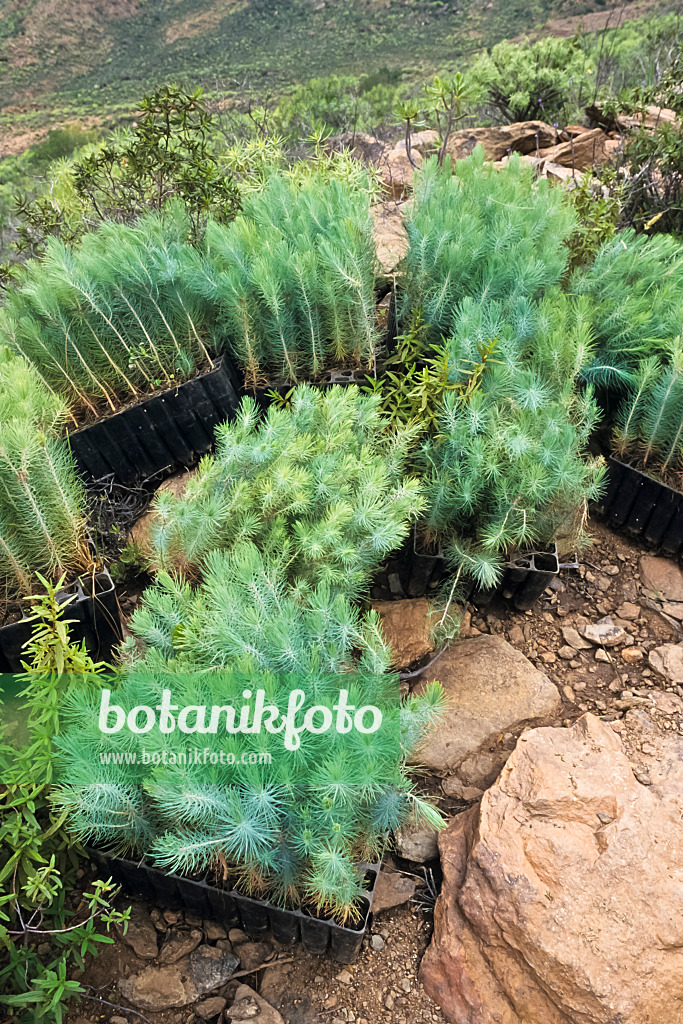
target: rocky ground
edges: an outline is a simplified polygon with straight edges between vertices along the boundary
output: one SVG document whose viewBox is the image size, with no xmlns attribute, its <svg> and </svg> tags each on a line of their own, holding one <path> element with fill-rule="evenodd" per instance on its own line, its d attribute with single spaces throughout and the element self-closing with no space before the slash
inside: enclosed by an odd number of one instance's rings
<svg viewBox="0 0 683 1024">
<path fill-rule="evenodd" d="M 449 817 L 477 805 L 484 791 L 490 787 L 526 729 L 540 725 L 569 726 L 589 711 L 621 737 L 634 776 L 644 787 L 656 780 L 659 740 L 683 732 L 683 574 L 673 562 L 645 554 L 637 544 L 597 523 L 593 528 L 594 543 L 577 570 L 564 570 L 531 611 L 518 613 L 502 600 L 482 610 L 468 608 L 463 643 L 452 645 L 427 674 L 440 679 L 452 700 L 447 722 L 421 753 L 421 781 Z M 376 913 L 358 961 L 347 967 L 271 941 L 252 942 L 243 935 L 154 904 L 134 904 L 135 925 L 87 966 L 82 979 L 91 997 L 73 1008 L 68 1024 L 88 1024 L 103 1020 L 116 1024 L 144 1019 L 155 1024 L 172 1024 L 200 1019 L 267 1024 L 347 1024 L 441 1022 L 447 1019 L 425 992 L 417 973 L 432 934 L 433 902 L 428 889 L 438 882 L 438 854 L 433 837 L 407 834 L 383 869 Z M 396 667 L 407 668 L 430 658 L 425 599 L 387 601 L 378 606 L 396 651 Z M 128 611 L 136 601 L 133 592 L 124 601 Z"/>
</svg>

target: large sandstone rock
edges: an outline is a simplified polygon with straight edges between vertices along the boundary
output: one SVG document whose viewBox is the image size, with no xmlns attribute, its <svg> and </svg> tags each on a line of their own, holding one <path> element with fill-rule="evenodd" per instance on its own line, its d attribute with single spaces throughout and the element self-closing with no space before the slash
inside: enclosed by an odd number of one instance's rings
<svg viewBox="0 0 683 1024">
<path fill-rule="evenodd" d="M 411 153 L 417 152 L 423 157 L 427 157 L 437 152 L 441 139 L 439 132 L 434 130 L 429 129 L 418 132 L 412 133 L 411 138 Z M 406 144 L 405 138 L 396 143 L 395 149 L 406 151 Z"/>
<path fill-rule="evenodd" d="M 429 671 L 429 677 L 442 683 L 450 707 L 437 728 L 431 732 L 415 756 L 415 762 L 456 777 L 465 785 L 483 788 L 492 782 L 509 756 L 517 736 L 525 726 L 543 724 L 550 720 L 561 708 L 560 696 L 553 682 L 501 636 L 486 635 L 469 639 L 455 645 L 444 653 Z"/>
<path fill-rule="evenodd" d="M 157 1012 L 167 1009 L 182 1007 L 194 1002 L 198 999 L 200 993 L 182 965 L 160 967 L 149 967 L 139 974 L 119 980 L 118 986 L 122 996 L 129 1002 L 140 1009 Z"/>
<path fill-rule="evenodd" d="M 599 719 L 587 714 L 570 729 L 542 728 L 525 733 L 496 783 L 484 796 L 480 806 L 458 816 L 440 838 L 444 885 L 436 906 L 434 939 L 423 960 L 421 975 L 427 993 L 442 1006 L 448 1021 L 464 1024 L 683 1024 L 683 742 L 676 737 L 677 753 L 664 765 L 664 773 L 639 783 L 615 732 Z"/>
<path fill-rule="evenodd" d="M 650 651 L 648 657 L 651 667 L 671 681 L 677 684 L 683 683 L 683 644 L 676 644 L 668 643 L 660 646 Z"/>
<path fill-rule="evenodd" d="M 667 602 L 683 602 L 683 571 L 675 562 L 667 558 L 649 555 L 642 555 L 639 561 L 639 566 L 641 581 L 645 587 Z"/>
<path fill-rule="evenodd" d="M 404 669 L 433 650 L 430 635 L 431 624 L 429 602 L 424 598 L 374 602 L 373 607 L 381 619 L 385 637 L 391 648 L 393 666 L 397 669 Z"/>
<path fill-rule="evenodd" d="M 339 135 L 330 137 L 326 142 L 326 147 L 331 151 L 349 150 L 353 157 L 369 164 L 378 164 L 386 148 L 385 144 L 375 137 L 366 133 L 349 131 Z"/>
<path fill-rule="evenodd" d="M 373 235 L 378 257 L 382 270 L 387 276 L 394 273 L 400 260 L 404 257 L 408 249 L 408 241 L 403 218 L 402 207 L 397 205 L 392 201 L 374 205 L 370 210 L 373 218 Z"/>
<path fill-rule="evenodd" d="M 562 143 L 544 151 L 540 154 L 550 164 L 572 168 L 578 171 L 584 171 L 594 167 L 603 166 L 611 162 L 616 155 L 619 145 L 618 139 L 614 145 L 615 140 L 610 140 L 602 129 L 596 128 L 576 136 L 572 141 Z"/>
<path fill-rule="evenodd" d="M 557 133 L 553 127 L 541 121 L 526 121 L 498 127 L 464 129 L 453 132 L 449 137 L 446 149 L 453 160 L 464 159 L 472 153 L 476 145 L 483 145 L 486 160 L 499 161 L 511 152 L 526 154 L 535 154 L 537 150 L 545 149 L 554 145 L 557 140 Z"/>
<path fill-rule="evenodd" d="M 392 149 L 384 154 L 379 167 L 383 183 L 387 191 L 397 200 L 405 199 L 411 193 L 415 172 L 423 164 L 423 159 L 418 151 L 411 152 L 411 161 L 409 159 L 404 145 L 403 148 Z"/>
</svg>

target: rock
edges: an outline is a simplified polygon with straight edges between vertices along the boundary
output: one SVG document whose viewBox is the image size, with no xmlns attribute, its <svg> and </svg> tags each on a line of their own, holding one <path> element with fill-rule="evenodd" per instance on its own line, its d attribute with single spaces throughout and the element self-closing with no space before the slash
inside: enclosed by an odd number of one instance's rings
<svg viewBox="0 0 683 1024">
<path fill-rule="evenodd" d="M 131 947 L 137 956 L 147 959 L 154 959 L 158 952 L 158 937 L 156 928 L 149 913 L 144 906 L 135 902 L 131 906 L 131 913 L 124 933 L 125 924 L 117 925 L 117 931 L 127 945 Z"/>
<path fill-rule="evenodd" d="M 674 644 L 668 643 L 655 648 L 649 652 L 648 659 L 651 667 L 674 683 L 683 683 L 683 644 Z"/>
<path fill-rule="evenodd" d="M 662 611 L 667 615 L 679 621 L 683 620 L 683 602 L 665 602 L 662 606 Z"/>
<path fill-rule="evenodd" d="M 547 159 L 543 164 L 543 175 L 547 178 L 562 184 L 576 177 L 576 173 L 571 167 L 567 167 Z"/>
<path fill-rule="evenodd" d="M 630 602 L 626 601 L 617 607 L 615 614 L 620 619 L 628 621 L 633 621 L 639 618 L 641 613 L 641 610 L 639 606 Z"/>
<path fill-rule="evenodd" d="M 270 967 L 264 974 L 263 978 L 260 985 L 260 993 L 265 1000 L 281 1010 L 281 1003 L 288 989 L 292 989 L 289 977 L 292 971 L 292 964 L 283 964 Z"/>
<path fill-rule="evenodd" d="M 240 970 L 250 971 L 254 971 L 270 957 L 273 952 L 272 946 L 266 942 L 247 942 L 240 945 L 238 954 L 239 960 Z"/>
<path fill-rule="evenodd" d="M 196 988 L 199 995 L 208 994 L 225 983 L 238 967 L 239 961 L 237 957 L 230 952 L 206 945 L 202 945 L 193 951 L 189 958 L 189 972 L 191 980 Z"/>
<path fill-rule="evenodd" d="M 405 669 L 434 650 L 430 639 L 431 617 L 429 604 L 425 597 L 395 601 L 373 602 L 373 608 L 381 618 L 384 635 L 392 650 L 392 661 L 394 669 Z"/>
<path fill-rule="evenodd" d="M 419 152 L 412 153 L 413 166 L 408 158 L 405 148 L 401 149 L 392 149 L 385 154 L 380 165 L 380 172 L 386 189 L 397 201 L 406 198 L 411 191 L 415 172 L 422 165 L 423 159 Z"/>
<path fill-rule="evenodd" d="M 163 910 L 163 918 L 167 925 L 171 926 L 183 922 L 183 916 L 182 912 L 171 910 Z"/>
<path fill-rule="evenodd" d="M 557 136 L 554 128 L 540 121 L 517 122 L 506 126 L 465 129 L 452 132 L 449 138 L 446 151 L 455 160 L 467 158 L 478 144 L 483 146 L 486 159 L 492 161 L 499 161 L 511 152 L 526 154 L 534 154 L 539 150 L 552 146 L 556 142 Z"/>
<path fill-rule="evenodd" d="M 351 985 L 353 980 L 351 973 L 347 970 L 343 970 L 336 976 L 336 980 L 343 984 L 347 985 Z"/>
<path fill-rule="evenodd" d="M 380 265 L 385 274 L 390 275 L 395 272 L 398 264 L 405 255 L 408 248 L 408 241 L 401 207 L 392 202 L 387 202 L 374 205 L 371 209 L 373 220 L 373 236 Z"/>
<path fill-rule="evenodd" d="M 380 871 L 376 884 L 373 898 L 372 909 L 374 915 L 384 910 L 393 908 L 409 901 L 415 893 L 415 881 L 411 878 L 398 872 L 390 871 L 385 865 Z"/>
<path fill-rule="evenodd" d="M 203 932 L 197 929 L 193 929 L 189 931 L 173 931 L 163 945 L 159 957 L 159 963 L 165 965 L 174 964 L 197 948 L 203 940 Z"/>
<path fill-rule="evenodd" d="M 447 1018 L 460 1024 L 618 1024 L 683 1024 L 683 1004 L 671 995 L 683 990 L 683 889 L 679 880 L 683 851 L 683 762 L 680 742 L 658 782 L 646 787 L 636 780 L 617 733 L 594 716 L 586 715 L 570 728 L 540 728 L 524 734 L 498 780 L 485 795 L 480 806 L 457 816 L 439 839 L 444 882 L 436 905 L 433 941 L 423 960 L 420 975 L 428 995 L 441 1005 Z"/>
<path fill-rule="evenodd" d="M 594 623 L 590 623 L 581 630 L 582 636 L 593 644 L 605 647 L 611 647 L 623 642 L 628 635 L 624 629 L 614 623 L 610 616 L 605 616 Z"/>
<path fill-rule="evenodd" d="M 226 1006 L 227 1002 L 225 998 L 218 996 L 214 996 L 202 1001 L 194 1006 L 194 1011 L 202 1020 L 210 1020 L 222 1013 L 223 1010 Z"/>
<path fill-rule="evenodd" d="M 510 630 L 508 636 L 509 641 L 513 646 L 520 647 L 525 644 L 525 637 L 522 628 L 518 625 L 514 625 Z"/>
<path fill-rule="evenodd" d="M 575 652 L 573 648 L 567 645 L 565 645 L 558 650 L 558 654 L 561 659 L 570 661 L 574 660 Z"/>
<path fill-rule="evenodd" d="M 449 777 L 441 781 L 443 791 L 446 796 L 453 797 L 468 802 L 479 800 L 483 794 L 483 790 L 477 787 L 465 786 L 456 777 Z"/>
<path fill-rule="evenodd" d="M 574 627 L 564 626 L 566 627 L 562 627 L 562 634 L 564 639 L 569 646 L 576 650 L 586 650 L 591 649 L 591 644 L 584 639 Z"/>
<path fill-rule="evenodd" d="M 185 1006 L 196 1001 L 201 994 L 180 965 L 161 967 L 148 967 L 140 974 L 119 980 L 118 987 L 123 997 L 129 1002 L 140 1009 L 155 1012 Z"/>
<path fill-rule="evenodd" d="M 643 650 L 637 646 L 633 646 L 625 649 L 622 653 L 622 657 L 625 663 L 630 664 L 634 664 L 642 660 L 644 656 Z"/>
<path fill-rule="evenodd" d="M 641 581 L 644 586 L 655 593 L 660 599 L 669 602 L 683 602 L 683 572 L 675 562 L 663 557 L 648 555 L 642 555 L 639 561 L 639 566 Z"/>
<path fill-rule="evenodd" d="M 602 648 L 600 648 L 595 651 L 595 660 L 599 662 L 606 663 L 612 663 L 613 660 L 611 655 L 607 651 Z"/>
<path fill-rule="evenodd" d="M 437 152 L 440 145 L 441 139 L 440 135 L 438 131 L 428 129 L 418 132 L 413 133 L 411 137 L 411 153 L 417 152 L 423 157 L 427 157 Z M 396 144 L 395 149 L 406 151 L 406 144 L 404 138 Z"/>
<path fill-rule="evenodd" d="M 227 931 L 222 925 L 216 922 L 208 920 L 203 921 L 203 931 L 208 941 L 214 941 L 227 938 Z"/>
<path fill-rule="evenodd" d="M 562 686 L 562 691 L 566 699 L 574 704 L 576 701 L 576 697 L 574 691 L 571 686 L 567 685 Z"/>
<path fill-rule="evenodd" d="M 444 653 L 428 674 L 442 683 L 450 706 L 436 729 L 432 731 L 415 755 L 415 763 L 456 776 L 465 785 L 484 789 L 493 781 L 512 749 L 515 738 L 525 726 L 544 722 L 560 711 L 561 703 L 556 686 L 522 654 L 499 635 L 483 635 L 454 645 Z"/>
<path fill-rule="evenodd" d="M 555 653 L 551 651 L 543 651 L 540 655 L 540 660 L 545 664 L 554 664 L 557 660 Z"/>
<path fill-rule="evenodd" d="M 328 150 L 339 152 L 347 149 L 353 157 L 368 164 L 379 165 L 386 148 L 385 144 L 373 136 L 366 133 L 349 131 L 327 139 L 325 145 Z"/>
<path fill-rule="evenodd" d="M 372 934 L 370 941 L 370 945 L 373 951 L 380 951 L 384 949 L 386 944 L 384 939 L 379 934 Z"/>
<path fill-rule="evenodd" d="M 674 125 L 678 123 L 677 113 L 674 110 L 653 105 L 648 105 L 645 109 L 645 116 L 639 113 L 628 115 L 621 113 L 617 116 L 616 124 L 622 131 L 639 127 L 641 124 L 648 129 L 652 129 L 662 124 L 667 124 Z"/>
<path fill-rule="evenodd" d="M 229 929 L 228 936 L 228 940 L 232 946 L 237 946 L 245 942 L 249 941 L 249 938 L 245 932 L 237 928 Z"/>
<path fill-rule="evenodd" d="M 600 127 L 583 133 L 569 142 L 565 142 L 543 151 L 540 155 L 546 159 L 547 163 L 558 165 L 577 171 L 584 171 L 594 167 L 604 166 L 612 159 L 614 148 L 607 146 L 608 138 L 604 131 Z"/>
<path fill-rule="evenodd" d="M 153 549 L 151 535 L 157 513 L 153 506 L 149 511 L 144 514 L 132 527 L 129 534 L 129 540 L 138 544 L 146 555 L 151 556 Z M 155 497 L 159 492 L 167 491 L 177 496 L 182 496 L 195 474 L 194 469 L 175 474 L 162 482 L 155 493 Z M 177 923 L 174 921 L 168 921 L 167 912 L 163 913 L 168 923 Z"/>
<path fill-rule="evenodd" d="M 112 1016 L 109 1020 L 109 1024 L 128 1024 L 127 1019 L 119 1016 Z"/>
<path fill-rule="evenodd" d="M 437 834 L 434 830 L 405 825 L 397 831 L 395 836 L 397 852 L 404 858 L 417 863 L 421 863 L 438 858 L 438 843 Z"/>
<path fill-rule="evenodd" d="M 254 1020 L 259 1024 L 285 1024 L 280 1013 L 261 996 L 248 986 L 240 985 L 236 990 L 233 1004 L 225 1012 L 226 1019 L 234 1024 L 253 1024 Z"/>
</svg>

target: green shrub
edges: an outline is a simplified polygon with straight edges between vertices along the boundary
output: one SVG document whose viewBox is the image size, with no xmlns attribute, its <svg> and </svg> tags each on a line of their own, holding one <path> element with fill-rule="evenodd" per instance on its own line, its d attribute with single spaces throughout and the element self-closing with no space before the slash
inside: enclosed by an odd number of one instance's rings
<svg viewBox="0 0 683 1024">
<path fill-rule="evenodd" d="M 303 384 L 294 390 L 289 407 L 270 406 L 262 418 L 253 400 L 245 397 L 234 420 L 218 428 L 215 457 L 206 458 L 181 499 L 165 491 L 156 498 L 157 517 L 154 535 L 159 565 L 175 572 L 197 574 L 210 551 L 233 548 L 252 540 L 264 554 L 286 553 L 289 579 L 305 586 L 324 585 L 353 597 L 361 593 L 382 559 L 402 542 L 423 506 L 418 481 L 405 475 L 406 459 L 416 434 L 414 428 L 392 431 L 387 418 L 380 413 L 378 396 L 360 395 L 356 387 L 332 387 L 325 392 Z"/>
<path fill-rule="evenodd" d="M 51 803 L 54 754 L 52 744 L 59 731 L 59 707 L 76 677 L 68 673 L 84 673 L 95 686 L 98 668 L 79 645 L 71 643 L 63 606 L 56 601 L 57 587 L 47 583 L 47 593 L 34 610 L 39 623 L 26 654 L 32 668 L 24 678 L 29 735 L 28 746 L 19 749 L 3 743 L 0 732 L 0 973 L 0 1002 L 17 1022 L 53 1021 L 61 1024 L 68 1001 L 85 993 L 85 987 L 72 976 L 74 968 L 83 968 L 86 955 L 97 955 L 98 944 L 114 942 L 108 933 L 112 924 L 125 924 L 131 911 L 113 911 L 111 903 L 117 892 L 110 880 L 93 882 L 75 907 L 69 897 L 79 885 L 77 874 L 78 858 L 64 826 L 66 815 L 55 810 Z"/>
<path fill-rule="evenodd" d="M 115 412 L 119 402 L 186 379 L 210 359 L 208 331 L 203 307 L 186 288 L 184 269 L 193 251 L 186 242 L 190 223 L 179 206 L 161 215 L 149 214 L 134 225 L 104 223 L 73 250 L 57 239 L 47 239 L 44 257 L 27 265 L 18 287 L 10 291 L 0 317 L 0 340 L 32 363 L 49 389 L 61 395 L 76 412 L 95 417 L 103 407 Z"/>
<path fill-rule="evenodd" d="M 314 78 L 296 88 L 290 96 L 280 101 L 273 115 L 273 126 L 293 141 L 303 140 L 315 130 L 322 127 L 328 132 L 339 133 L 348 131 L 369 132 L 384 135 L 394 122 L 393 113 L 400 87 L 401 72 L 384 71 L 363 79 L 348 75 L 330 75 L 324 78 Z"/>
<path fill-rule="evenodd" d="M 571 96 L 576 94 L 578 106 L 589 98 L 587 94 L 594 81 L 594 67 L 576 39 L 555 38 L 550 36 L 534 42 L 527 39 L 522 43 L 500 42 L 476 60 L 472 69 L 473 80 L 486 90 L 489 104 L 502 116 L 505 122 L 516 122 L 533 119 L 540 119 L 552 123 L 560 118 Z"/>
<path fill-rule="evenodd" d="M 32 594 L 38 572 L 55 579 L 65 572 L 85 569 L 91 562 L 85 535 L 86 509 L 85 493 L 67 446 L 57 435 L 66 417 L 66 411 L 62 402 L 46 388 L 34 368 L 0 348 L 0 587 L 10 596 Z"/>
<path fill-rule="evenodd" d="M 242 213 L 229 228 L 210 222 L 206 234 L 206 259 L 190 279 L 192 287 L 216 308 L 219 327 L 231 352 L 244 368 L 248 386 L 253 386 L 267 374 L 295 382 L 302 377 L 319 376 L 326 367 L 345 363 L 372 366 L 376 343 L 374 287 L 376 261 L 368 194 L 355 191 L 338 181 L 314 177 L 297 184 L 275 175 L 262 191 L 249 194 L 244 200 Z"/>
<path fill-rule="evenodd" d="M 590 501 L 598 497 L 603 470 L 599 461 L 586 456 L 586 444 L 597 419 L 597 408 L 590 390 L 585 395 L 579 391 L 579 373 L 590 350 L 590 320 L 588 304 L 569 300 L 561 293 L 553 293 L 534 307 L 525 307 L 523 321 L 515 323 L 496 302 L 484 307 L 463 301 L 460 321 L 449 341 L 449 374 L 456 388 L 446 393 L 436 435 L 424 444 L 423 461 L 428 509 L 424 523 L 427 539 L 439 539 L 458 579 L 468 577 L 484 588 L 497 584 L 507 558 L 515 550 L 550 546 L 560 534 L 566 549 L 582 541 Z"/>
<path fill-rule="evenodd" d="M 538 297 L 560 281 L 568 265 L 569 254 L 566 244 L 576 220 L 560 189 L 554 189 L 545 181 L 536 182 L 534 172 L 513 155 L 508 167 L 500 172 L 484 162 L 483 148 L 478 147 L 470 158 L 458 162 L 454 176 L 449 173 L 448 159 L 442 170 L 435 159 L 429 160 L 416 179 L 414 201 L 406 219 L 409 248 L 407 256 L 402 314 L 404 321 L 411 310 L 421 308 L 435 344 L 452 330 L 461 303 L 467 296 L 481 305 L 502 300 L 508 310 Z"/>
</svg>

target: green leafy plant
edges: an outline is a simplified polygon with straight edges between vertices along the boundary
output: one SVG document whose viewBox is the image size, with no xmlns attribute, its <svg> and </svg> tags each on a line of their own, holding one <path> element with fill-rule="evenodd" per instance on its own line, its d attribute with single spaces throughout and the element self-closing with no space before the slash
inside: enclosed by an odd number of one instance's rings
<svg viewBox="0 0 683 1024">
<path fill-rule="evenodd" d="M 435 158 L 427 162 L 416 179 L 414 201 L 405 222 L 410 246 L 407 254 L 401 318 L 405 319 L 412 309 L 422 308 L 425 322 L 430 325 L 430 339 L 436 343 L 451 333 L 461 303 L 468 297 L 481 304 L 503 300 L 508 309 L 538 297 L 560 281 L 567 268 L 569 253 L 565 245 L 576 219 L 559 190 L 552 189 L 546 181 L 535 182 L 533 170 L 522 165 L 514 153 L 507 167 L 500 172 L 485 163 L 483 149 L 479 146 L 469 158 L 458 162 L 452 176 L 447 165 L 440 169 Z"/>
<path fill-rule="evenodd" d="M 69 966 L 83 967 L 86 955 L 96 955 L 98 944 L 114 941 L 108 933 L 112 924 L 125 924 L 130 912 L 114 910 L 111 903 L 117 892 L 110 880 L 95 880 L 77 901 L 66 898 L 77 888 L 76 869 L 78 861 L 64 827 L 66 813 L 53 810 L 51 796 L 54 762 L 53 742 L 60 731 L 60 705 L 76 678 L 94 683 L 101 669 L 70 637 L 68 620 L 63 618 L 65 607 L 56 601 L 58 587 L 45 580 L 46 594 L 36 599 L 35 616 L 38 624 L 27 647 L 25 706 L 28 713 L 29 744 L 18 750 L 0 741 L 0 993 L 0 1001 L 19 1022 L 52 1021 L 61 1024 L 68 1000 L 86 993 L 80 982 L 69 977 Z"/>
<path fill-rule="evenodd" d="M 65 572 L 84 571 L 92 561 L 85 536 L 86 497 L 68 448 L 57 435 L 66 415 L 64 404 L 47 389 L 35 368 L 0 347 L 0 583 L 8 596 L 29 595 L 39 574 L 43 573 L 53 579 Z"/>
<path fill-rule="evenodd" d="M 265 553 L 286 552 L 289 578 L 309 587 L 322 583 L 353 597 L 363 592 L 374 570 L 391 550 L 400 545 L 423 507 L 418 480 L 406 475 L 406 460 L 417 436 L 415 427 L 392 430 L 388 418 L 381 414 L 379 396 L 361 395 L 357 387 L 320 389 L 300 384 L 285 407 L 270 406 L 263 416 L 252 399 L 244 398 L 235 418 L 217 429 L 216 455 L 205 459 L 182 497 L 166 492 L 157 495 L 153 537 L 157 564 L 166 569 L 197 576 L 206 557 L 214 549 L 229 550 L 251 540 Z"/>
<path fill-rule="evenodd" d="M 273 176 L 262 191 L 252 193 L 244 200 L 242 213 L 229 228 L 211 222 L 206 232 L 206 256 L 189 280 L 192 289 L 216 306 L 218 325 L 231 351 L 245 371 L 247 386 L 252 388 L 266 375 L 295 382 L 302 376 L 318 376 L 331 364 L 373 365 L 376 341 L 374 296 L 375 258 L 368 193 L 357 192 L 337 180 L 313 177 L 298 185 L 280 176 Z"/>
<path fill-rule="evenodd" d="M 141 545 L 136 541 L 129 541 L 122 548 L 116 560 L 110 567 L 110 573 L 115 583 L 125 583 L 147 572 L 149 565 L 149 560 Z"/>
<path fill-rule="evenodd" d="M 95 418 L 102 408 L 115 411 L 121 400 L 137 397 L 162 384 L 185 380 L 204 364 L 212 365 L 205 308 L 185 286 L 185 271 L 195 254 L 187 242 L 189 222 L 179 205 L 161 215 L 149 214 L 134 225 L 103 223 L 97 232 L 86 235 L 75 251 L 53 238 L 47 241 L 44 257 L 26 267 L 20 286 L 10 291 L 0 319 L 0 340 L 31 362 L 49 389 L 63 397 L 77 413 Z"/>
<path fill-rule="evenodd" d="M 613 170 L 607 169 L 602 171 L 598 180 L 594 177 L 594 173 L 581 175 L 576 182 L 575 186 L 567 192 L 568 201 L 577 214 L 578 222 L 567 243 L 570 253 L 573 267 L 585 265 L 591 262 L 602 245 L 613 238 L 621 222 L 624 185 Z"/>
</svg>

